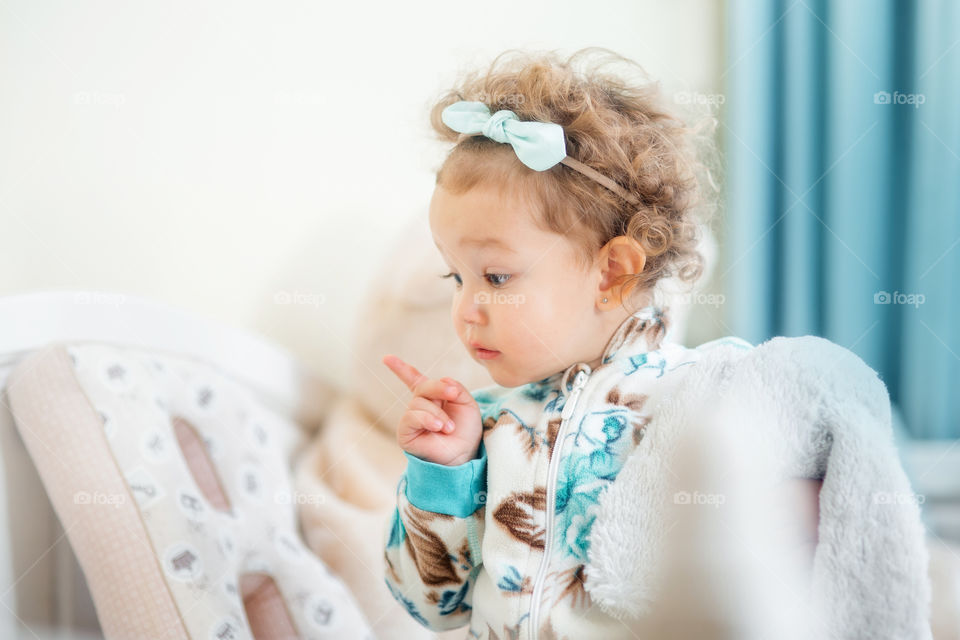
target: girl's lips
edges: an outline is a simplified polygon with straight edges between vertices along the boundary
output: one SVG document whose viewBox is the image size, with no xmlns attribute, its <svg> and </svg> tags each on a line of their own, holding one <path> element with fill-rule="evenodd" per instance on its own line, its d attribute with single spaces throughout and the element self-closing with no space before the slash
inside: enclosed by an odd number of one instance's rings
<svg viewBox="0 0 960 640">
<path fill-rule="evenodd" d="M 476 356 L 481 359 L 491 359 L 496 357 L 501 353 L 498 351 L 485 349 L 477 347 L 475 348 Z"/>
</svg>

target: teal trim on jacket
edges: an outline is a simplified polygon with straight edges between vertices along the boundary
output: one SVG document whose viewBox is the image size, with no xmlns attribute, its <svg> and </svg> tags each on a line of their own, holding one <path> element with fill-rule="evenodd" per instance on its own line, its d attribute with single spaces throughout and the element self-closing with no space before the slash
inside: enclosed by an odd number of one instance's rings
<svg viewBox="0 0 960 640">
<path fill-rule="evenodd" d="M 465 517 L 473 513 L 483 504 L 486 491 L 486 470 L 487 458 L 485 444 L 481 439 L 478 457 L 463 464 L 450 466 L 429 462 L 403 451 L 409 462 L 405 473 L 406 479 L 406 495 L 411 504 L 425 511 L 461 517 Z"/>
</svg>

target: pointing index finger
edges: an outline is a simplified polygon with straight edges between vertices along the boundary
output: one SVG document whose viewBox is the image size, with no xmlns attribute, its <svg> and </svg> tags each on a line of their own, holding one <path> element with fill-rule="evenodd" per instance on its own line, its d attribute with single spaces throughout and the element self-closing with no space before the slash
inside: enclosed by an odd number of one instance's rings
<svg viewBox="0 0 960 640">
<path fill-rule="evenodd" d="M 425 378 L 416 368 L 408 364 L 397 356 L 388 355 L 383 358 L 382 362 L 397 375 L 412 392 L 415 387 L 421 380 Z"/>
</svg>

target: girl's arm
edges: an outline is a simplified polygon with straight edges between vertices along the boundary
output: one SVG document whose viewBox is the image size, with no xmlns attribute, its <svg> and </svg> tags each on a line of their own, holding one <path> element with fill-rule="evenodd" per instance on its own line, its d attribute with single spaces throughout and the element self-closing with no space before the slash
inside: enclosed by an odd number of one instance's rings
<svg viewBox="0 0 960 640">
<path fill-rule="evenodd" d="M 481 441 L 478 457 L 460 465 L 446 466 L 422 460 L 406 452 L 408 467 L 397 486 L 397 505 L 385 535 L 385 581 L 393 597 L 405 607 L 410 615 L 425 627 L 437 631 L 459 628 L 469 623 L 472 609 L 472 590 L 482 564 L 480 542 L 483 535 L 486 480 L 486 451 Z"/>
<path fill-rule="evenodd" d="M 482 437 L 482 420 L 495 404 L 495 389 L 481 390 L 476 399 L 461 383 L 450 378 L 430 379 L 400 358 L 389 355 L 382 360 L 411 390 L 413 397 L 398 426 L 398 442 L 408 460 L 408 466 L 397 487 L 397 505 L 385 536 L 385 581 L 392 594 L 418 622 L 432 630 L 454 629 L 468 624 L 471 616 L 473 586 L 482 567 L 481 540 L 483 535 L 487 456 Z"/>
</svg>

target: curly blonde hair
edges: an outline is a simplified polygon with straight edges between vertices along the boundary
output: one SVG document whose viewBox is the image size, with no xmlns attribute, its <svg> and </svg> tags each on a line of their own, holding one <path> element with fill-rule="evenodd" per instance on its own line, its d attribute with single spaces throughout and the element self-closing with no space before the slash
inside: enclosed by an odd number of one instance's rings
<svg viewBox="0 0 960 640">
<path fill-rule="evenodd" d="M 459 134 L 442 123 L 441 112 L 450 104 L 462 100 L 483 102 L 492 112 L 509 108 L 520 120 L 558 123 L 564 128 L 567 154 L 619 183 L 641 203 L 634 205 L 581 173 L 559 164 L 545 171 L 530 170 L 517 159 L 511 147 L 480 136 L 468 137 L 452 148 L 437 173 L 436 184 L 458 195 L 480 184 L 491 184 L 526 198 L 534 212 L 536 225 L 569 238 L 577 247 L 577 262 L 583 269 L 592 264 L 598 251 L 612 238 L 623 235 L 636 239 L 647 255 L 641 274 L 630 274 L 619 283 L 630 298 L 648 292 L 662 278 L 674 275 L 692 286 L 704 270 L 704 259 L 697 249 L 702 224 L 716 206 L 716 189 L 708 164 L 714 148 L 711 136 L 703 134 L 704 125 L 714 128 L 717 120 L 711 114 L 692 127 L 663 106 L 659 87 L 638 64 L 608 49 L 589 47 L 562 59 L 555 52 L 533 53 L 512 49 L 498 55 L 485 71 L 468 71 L 459 82 L 436 101 L 430 112 L 431 125 L 443 141 L 457 142 Z M 604 68 L 619 63 L 639 78 L 622 77 Z"/>
</svg>

